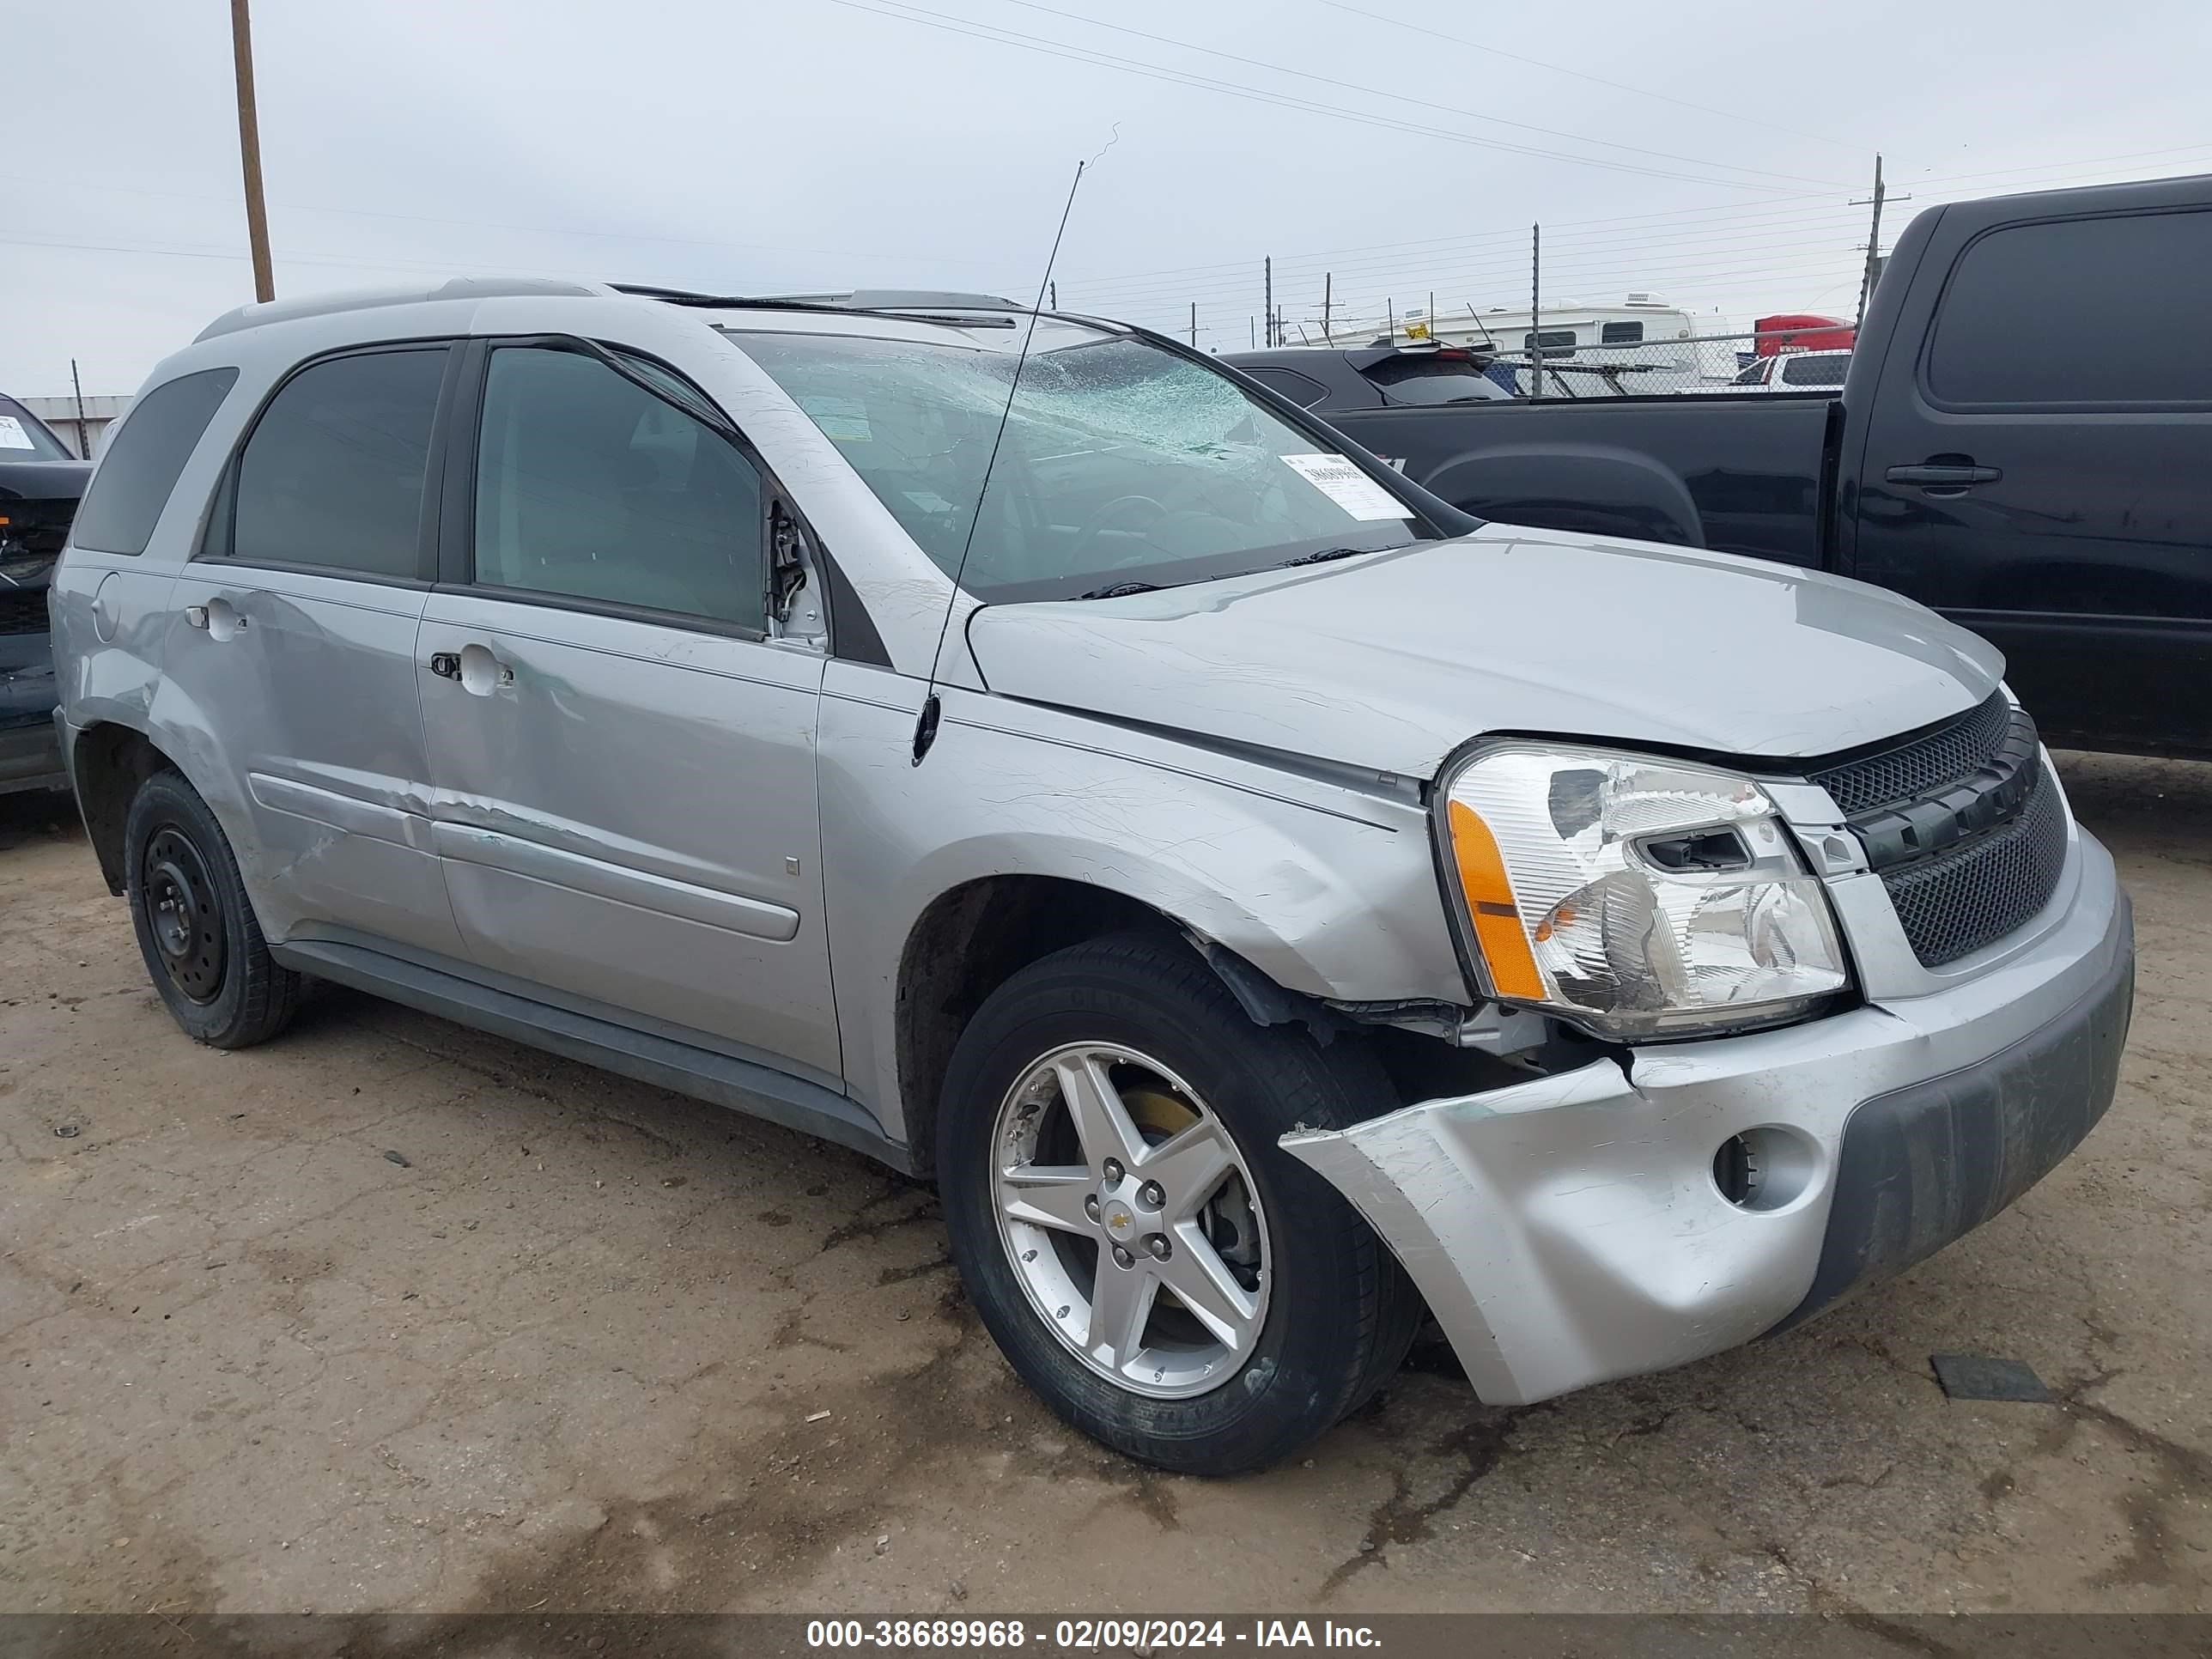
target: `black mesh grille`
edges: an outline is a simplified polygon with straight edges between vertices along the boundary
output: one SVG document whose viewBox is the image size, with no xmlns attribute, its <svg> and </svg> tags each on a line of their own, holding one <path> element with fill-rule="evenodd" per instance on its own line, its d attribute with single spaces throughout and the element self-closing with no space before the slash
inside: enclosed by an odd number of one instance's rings
<svg viewBox="0 0 2212 1659">
<path fill-rule="evenodd" d="M 2034 785 L 2017 817 L 1971 842 L 1882 876 L 1905 934 L 1923 965 L 1932 968 L 1956 960 L 2001 939 L 2026 924 L 2050 901 L 2063 868 L 2066 848 L 2066 817 L 2059 794 L 2039 764 Z"/>
<path fill-rule="evenodd" d="M 2002 691 L 1949 726 L 1891 750 L 1811 775 L 1811 781 L 1825 787 L 1846 817 L 1929 794 L 1968 777 L 1996 757 L 2006 736 L 2012 712 Z"/>
<path fill-rule="evenodd" d="M 0 588 L 0 635 L 44 633 L 49 630 L 47 590 L 43 586 L 30 590 Z"/>
</svg>

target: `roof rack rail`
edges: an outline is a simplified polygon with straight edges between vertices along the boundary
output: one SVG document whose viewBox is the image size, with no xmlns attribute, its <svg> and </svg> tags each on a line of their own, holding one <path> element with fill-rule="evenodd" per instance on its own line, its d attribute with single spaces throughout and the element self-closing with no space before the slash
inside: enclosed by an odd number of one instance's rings
<svg viewBox="0 0 2212 1659">
<path fill-rule="evenodd" d="M 864 313 L 968 328 L 1012 328 L 1014 313 L 1026 313 L 1027 308 L 996 296 L 919 290 L 858 290 L 816 295 L 722 295 L 653 285 L 619 283 L 611 285 L 617 293 L 684 307 L 763 310 L 789 310 L 838 314 Z"/>
<path fill-rule="evenodd" d="M 437 283 L 348 290 L 240 306 L 216 318 L 195 337 L 198 342 L 264 325 L 361 310 L 441 301 L 528 296 L 595 296 L 608 294 L 607 285 L 558 278 L 520 276 L 456 276 Z"/>
</svg>

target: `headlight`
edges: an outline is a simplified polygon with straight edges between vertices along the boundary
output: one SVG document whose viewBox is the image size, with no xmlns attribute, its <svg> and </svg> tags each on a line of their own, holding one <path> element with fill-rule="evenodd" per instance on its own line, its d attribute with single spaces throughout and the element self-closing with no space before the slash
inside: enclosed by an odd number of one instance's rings
<svg viewBox="0 0 2212 1659">
<path fill-rule="evenodd" d="M 1438 814 L 1449 890 L 1455 892 L 1463 934 L 1492 994 L 1505 1001 L 1539 1006 L 1603 1035 L 1626 1039 L 1773 1023 L 1799 1015 L 1850 982 L 1844 954 L 1825 892 L 1803 865 L 1772 801 L 1753 781 L 1692 764 L 1597 750 L 1504 742 L 1481 750 L 1441 781 Z"/>
</svg>

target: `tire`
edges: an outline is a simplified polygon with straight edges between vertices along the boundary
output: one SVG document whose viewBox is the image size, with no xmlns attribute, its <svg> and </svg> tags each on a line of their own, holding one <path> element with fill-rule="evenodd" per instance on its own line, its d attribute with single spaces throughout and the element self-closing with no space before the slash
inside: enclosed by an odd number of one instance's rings
<svg viewBox="0 0 2212 1659">
<path fill-rule="evenodd" d="M 1373 1057 L 1348 1040 L 1322 1045 L 1302 1025 L 1256 1025 L 1201 960 L 1174 944 L 1129 934 L 1073 945 L 1020 970 L 986 1000 L 962 1034 L 950 1063 L 939 1121 L 939 1176 L 953 1258 L 981 1319 L 1016 1371 L 1064 1420 L 1137 1461 L 1185 1474 L 1225 1474 L 1258 1468 L 1294 1454 L 1364 1402 L 1400 1365 L 1423 1312 L 1420 1299 L 1383 1243 L 1335 1188 L 1276 1145 L 1292 1127 L 1337 1127 L 1388 1110 L 1396 1101 Z M 1094 1074 L 1137 1115 L 1188 1111 L 1146 1137 L 1119 1183 L 1073 1123 Z M 1127 1237 L 1135 1272 L 1176 1291 L 1170 1273 L 1205 1292 L 1225 1268 L 1243 1294 L 1215 1305 L 1222 1335 L 1201 1322 L 1197 1301 L 1154 1291 L 1123 1342 L 1111 1340 L 1116 1278 L 1106 1261 L 1113 1239 Z M 1239 1162 L 1196 1219 L 1176 1220 L 1183 1196 L 1141 1178 L 1188 1164 L 1176 1147 L 1224 1137 Z M 1042 1226 L 1001 1218 L 1034 1214 L 1031 1200 L 1054 1212 Z"/>
<path fill-rule="evenodd" d="M 149 776 L 132 800 L 125 827 L 126 894 L 138 943 L 153 984 L 179 1025 L 196 1041 L 222 1049 L 242 1048 L 267 1041 L 290 1022 L 305 986 L 303 976 L 276 963 L 270 955 L 227 839 L 205 802 L 178 773 L 165 769 Z"/>
</svg>

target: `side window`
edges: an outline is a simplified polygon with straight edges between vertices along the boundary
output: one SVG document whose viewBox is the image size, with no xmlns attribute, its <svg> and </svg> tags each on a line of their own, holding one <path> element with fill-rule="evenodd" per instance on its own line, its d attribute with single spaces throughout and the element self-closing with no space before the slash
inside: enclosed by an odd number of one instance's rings
<svg viewBox="0 0 2212 1659">
<path fill-rule="evenodd" d="M 1939 404 L 1971 407 L 2212 404 L 2212 333 L 2187 321 L 2201 312 L 2206 270 L 2212 268 L 2212 211 L 2195 210 L 2052 221 L 2005 227 L 1981 235 L 1966 248 L 1943 290 L 1925 369 L 1927 392 Z"/>
<path fill-rule="evenodd" d="M 210 551 L 246 562 L 304 566 L 349 574 L 403 580 L 422 575 L 424 491 L 433 423 L 447 352 L 442 347 L 365 353 L 316 362 L 288 380 L 263 411 L 239 454 L 226 525 L 210 527 Z"/>
<path fill-rule="evenodd" d="M 124 555 L 142 554 L 183 469 L 237 376 L 235 368 L 213 368 L 186 375 L 159 386 L 137 401 L 107 449 L 74 523 L 71 540 L 79 548 Z"/>
<path fill-rule="evenodd" d="M 643 608 L 755 629 L 765 625 L 765 570 L 762 479 L 750 460 L 714 428 L 587 355 L 543 347 L 504 347 L 490 353 L 485 384 L 475 495 L 475 580 L 488 586 Z M 698 392 L 672 380 L 669 393 L 696 404 Z M 637 370 L 660 384 L 667 374 L 641 362 Z"/>
<path fill-rule="evenodd" d="M 1601 326 L 1601 343 L 1607 345 L 1641 343 L 1644 337 L 1644 324 L 1640 320 L 1622 322 L 1606 322 Z"/>
<path fill-rule="evenodd" d="M 1326 388 L 1305 376 L 1287 369 L 1261 367 L 1247 369 L 1246 373 L 1267 388 L 1303 408 L 1313 408 L 1323 401 L 1327 395 Z"/>
<path fill-rule="evenodd" d="M 1531 353 L 1540 351 L 1545 357 L 1570 357 L 1574 356 L 1577 340 L 1577 332 L 1571 328 L 1524 333 L 1523 350 Z"/>
<path fill-rule="evenodd" d="M 1735 378 L 1734 384 L 1746 386 L 1765 384 L 1772 365 L 1772 359 L 1763 359 L 1743 368 Z"/>
</svg>

